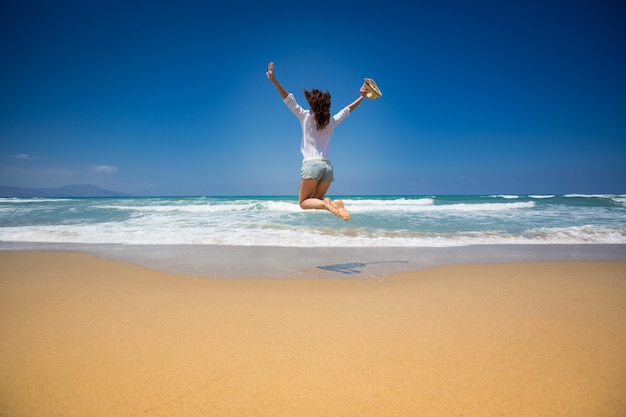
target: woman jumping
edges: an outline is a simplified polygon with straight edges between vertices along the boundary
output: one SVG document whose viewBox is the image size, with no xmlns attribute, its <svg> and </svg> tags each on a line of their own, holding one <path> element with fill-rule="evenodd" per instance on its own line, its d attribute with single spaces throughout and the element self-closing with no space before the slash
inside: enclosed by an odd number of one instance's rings
<svg viewBox="0 0 626 417">
<path fill-rule="evenodd" d="M 285 103 L 301 122 L 302 132 L 301 152 L 304 157 L 301 170 L 301 181 L 299 193 L 299 204 L 302 209 L 320 209 L 329 211 L 345 220 L 351 216 L 341 200 L 333 201 L 325 195 L 334 179 L 333 168 L 328 158 L 329 144 L 335 127 L 348 116 L 366 97 L 367 89 L 365 84 L 360 88 L 359 97 L 332 117 L 330 113 L 331 98 L 329 93 L 314 89 L 310 91 L 304 89 L 304 94 L 310 106 L 310 110 L 303 109 L 296 101 L 292 93 L 288 93 L 276 79 L 274 73 L 274 64 L 269 62 L 266 76 L 274 85 Z"/>
</svg>

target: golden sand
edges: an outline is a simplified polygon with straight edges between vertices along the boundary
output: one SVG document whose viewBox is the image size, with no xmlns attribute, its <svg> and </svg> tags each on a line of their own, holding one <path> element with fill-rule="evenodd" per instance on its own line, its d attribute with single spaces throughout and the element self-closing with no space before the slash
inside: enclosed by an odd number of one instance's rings
<svg viewBox="0 0 626 417">
<path fill-rule="evenodd" d="M 541 416 L 626 416 L 626 262 L 585 262 L 450 266 L 374 279 L 208 279 L 173 275 L 78 253 L 54 252 L 0 252 L 0 417 L 25 416 Z"/>
</svg>

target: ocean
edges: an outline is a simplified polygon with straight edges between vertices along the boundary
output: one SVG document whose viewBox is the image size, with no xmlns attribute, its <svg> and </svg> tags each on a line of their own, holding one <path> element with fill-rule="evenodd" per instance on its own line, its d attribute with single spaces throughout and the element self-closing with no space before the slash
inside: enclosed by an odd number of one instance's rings
<svg viewBox="0 0 626 417">
<path fill-rule="evenodd" d="M 302 211 L 295 197 L 173 197 L 99 198 L 0 198 L 0 242 L 137 245 L 201 245 L 312 248 L 433 248 L 484 245 L 626 244 L 626 195 L 488 195 L 454 196 L 349 196 L 342 198 L 352 216 L 347 222 L 324 211 Z"/>
</svg>

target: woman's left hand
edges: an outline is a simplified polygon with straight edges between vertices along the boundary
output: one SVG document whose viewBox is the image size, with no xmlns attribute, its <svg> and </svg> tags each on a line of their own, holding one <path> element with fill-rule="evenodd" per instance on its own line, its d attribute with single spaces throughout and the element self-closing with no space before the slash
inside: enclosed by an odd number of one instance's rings
<svg viewBox="0 0 626 417">
<path fill-rule="evenodd" d="M 274 81 L 275 77 L 274 76 L 274 63 L 272 62 L 271 61 L 268 65 L 268 70 L 266 73 L 267 78 L 271 81 Z"/>
</svg>

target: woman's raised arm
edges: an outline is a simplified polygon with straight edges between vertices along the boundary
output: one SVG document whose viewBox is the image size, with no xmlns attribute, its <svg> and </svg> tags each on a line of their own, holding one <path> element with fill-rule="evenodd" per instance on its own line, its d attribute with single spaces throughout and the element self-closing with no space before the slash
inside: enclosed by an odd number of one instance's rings
<svg viewBox="0 0 626 417">
<path fill-rule="evenodd" d="M 272 82 L 281 96 L 283 100 L 288 96 L 288 93 L 282 86 L 275 77 L 274 74 L 274 64 L 275 63 L 271 62 L 268 65 L 268 70 L 266 73 L 267 78 Z"/>
<path fill-rule="evenodd" d="M 361 86 L 361 87 L 359 91 L 360 96 L 353 102 L 348 106 L 351 112 L 355 109 L 356 109 L 366 96 L 367 92 L 367 89 L 365 83 Z"/>
</svg>

